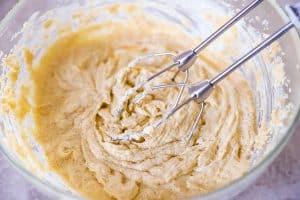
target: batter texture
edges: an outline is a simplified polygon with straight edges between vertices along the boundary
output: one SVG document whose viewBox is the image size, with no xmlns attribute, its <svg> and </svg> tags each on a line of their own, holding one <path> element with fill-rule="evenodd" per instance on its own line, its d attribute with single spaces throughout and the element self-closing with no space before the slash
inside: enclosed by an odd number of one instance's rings
<svg viewBox="0 0 300 200">
<path fill-rule="evenodd" d="M 200 108 L 198 104 L 191 103 L 179 111 L 158 128 L 152 131 L 141 140 L 128 142 L 112 142 L 111 137 L 124 133 L 139 132 L 161 118 L 174 101 L 179 89 L 171 88 L 154 91 L 137 104 L 127 103 L 120 117 L 115 118 L 115 111 L 127 90 L 134 86 L 172 61 L 168 58 L 161 58 L 131 69 L 126 67 L 130 61 L 140 55 L 152 52 L 179 52 L 191 48 L 198 42 L 177 27 L 147 20 L 133 20 L 126 23 L 112 22 L 96 25 L 71 33 L 60 38 L 44 52 L 38 63 L 33 66 L 34 55 L 25 49 L 28 76 L 31 83 L 25 87 L 17 94 L 9 94 L 17 97 L 5 99 L 7 104 L 20 121 L 24 120 L 25 113 L 33 113 L 34 136 L 43 149 L 51 169 L 58 174 L 76 191 L 91 199 L 180 199 L 214 190 L 243 175 L 249 168 L 251 158 L 255 149 L 255 143 L 257 135 L 253 94 L 246 80 L 238 73 L 233 74 L 216 87 L 211 96 L 207 99 L 204 114 L 191 142 L 187 145 L 185 139 Z M 191 70 L 190 77 L 191 82 L 196 82 L 213 77 L 228 64 L 222 59 L 222 55 L 214 56 L 203 52 Z M 10 81 L 12 88 L 16 84 L 20 73 L 13 61 L 13 56 L 5 59 L 6 65 L 11 66 Z M 168 83 L 174 72 L 170 72 L 153 81 L 153 85 L 160 83 Z M 29 93 L 33 94 L 33 99 L 22 98 Z M 180 74 L 177 80 L 183 80 L 185 74 Z M 136 93 L 142 93 L 142 89 Z"/>
</svg>

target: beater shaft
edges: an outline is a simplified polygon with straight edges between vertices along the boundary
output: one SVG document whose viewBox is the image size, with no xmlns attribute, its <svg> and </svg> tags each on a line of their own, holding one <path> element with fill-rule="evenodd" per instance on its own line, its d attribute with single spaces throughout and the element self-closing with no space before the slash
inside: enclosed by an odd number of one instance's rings
<svg viewBox="0 0 300 200">
<path fill-rule="evenodd" d="M 212 42 L 216 39 L 223 33 L 236 23 L 244 16 L 247 14 L 261 3 L 264 1 L 262 0 L 253 0 L 249 5 L 244 8 L 233 17 L 216 31 L 200 44 L 192 50 L 197 54 L 206 47 Z"/>
<path fill-rule="evenodd" d="M 198 102 L 204 101 L 210 94 L 213 90 L 214 86 L 242 65 L 247 61 L 253 57 L 262 50 L 268 46 L 292 28 L 295 26 L 292 22 L 289 22 L 275 33 L 268 38 L 253 49 L 250 51 L 244 56 L 231 65 L 211 80 L 209 81 L 205 81 L 201 82 L 197 85 L 192 86 L 189 90 L 190 97 Z"/>
<path fill-rule="evenodd" d="M 231 27 L 236 23 L 244 16 L 265 0 L 253 0 L 249 5 L 244 8 L 233 17 L 226 23 L 213 33 L 205 40 L 197 46 L 192 50 L 189 50 L 182 53 L 178 55 L 173 59 L 174 63 L 178 63 L 178 68 L 180 71 L 184 71 L 192 66 L 195 62 L 198 54 L 206 47 L 223 33 Z M 177 76 L 173 77 L 174 78 Z"/>
<path fill-rule="evenodd" d="M 289 22 L 268 38 L 253 49 L 226 69 L 210 81 L 211 84 L 214 85 L 221 81 L 222 80 L 243 64 L 272 43 L 283 35 L 292 28 L 294 27 L 294 24 L 291 22 Z"/>
</svg>

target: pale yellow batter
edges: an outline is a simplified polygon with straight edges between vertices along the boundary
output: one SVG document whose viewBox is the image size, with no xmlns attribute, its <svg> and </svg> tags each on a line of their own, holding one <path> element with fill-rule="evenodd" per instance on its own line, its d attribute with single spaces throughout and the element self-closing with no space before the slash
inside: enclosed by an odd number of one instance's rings
<svg viewBox="0 0 300 200">
<path fill-rule="evenodd" d="M 17 94 L 11 91 L 10 96 L 18 95 L 18 98 L 8 98 L 4 101 L 10 110 L 22 121 L 26 113 L 32 112 L 35 126 L 34 135 L 44 150 L 51 169 L 57 173 L 76 191 L 91 199 L 182 199 L 193 195 L 207 193 L 227 184 L 242 175 L 248 170 L 251 158 L 255 150 L 257 132 L 256 127 L 254 98 L 247 81 L 237 73 L 233 74 L 216 87 L 211 96 L 207 99 L 205 112 L 190 144 L 186 145 L 185 140 L 199 109 L 199 105 L 192 103 L 182 109 L 143 139 L 138 141 L 116 143 L 111 141 L 111 137 L 122 133 L 137 132 L 161 118 L 175 99 L 178 89 L 174 88 L 155 91 L 133 106 L 125 105 L 126 109 L 122 113 L 120 118 L 115 118 L 114 113 L 126 91 L 139 83 L 145 78 L 156 72 L 171 61 L 167 59 L 159 59 L 147 65 L 138 66 L 129 71 L 126 67 L 131 60 L 138 56 L 151 52 L 180 52 L 194 46 L 198 41 L 185 34 L 177 27 L 172 27 L 172 31 L 164 24 L 134 19 L 125 23 L 111 22 L 92 26 L 67 35 L 60 38 L 44 52 L 39 62 L 32 67 L 32 53 L 24 49 L 31 84 L 25 87 Z M 228 64 L 222 59 L 222 55 L 216 57 L 204 52 L 198 59 L 191 71 L 190 81 L 195 82 L 213 77 Z M 13 57 L 8 57 L 5 61 L 11 68 L 10 80 L 12 88 L 18 78 L 19 71 L 13 61 Z M 169 72 L 152 83 L 168 83 L 173 73 Z M 30 102 L 22 96 L 29 92 L 34 95 Z M 183 80 L 185 74 L 181 74 L 177 80 Z"/>
</svg>

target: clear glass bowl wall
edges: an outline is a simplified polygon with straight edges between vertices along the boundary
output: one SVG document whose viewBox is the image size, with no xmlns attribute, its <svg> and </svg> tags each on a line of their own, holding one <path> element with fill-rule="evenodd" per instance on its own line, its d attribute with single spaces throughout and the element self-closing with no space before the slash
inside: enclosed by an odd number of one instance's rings
<svg viewBox="0 0 300 200">
<path fill-rule="evenodd" d="M 300 62 L 300 42 L 299 37 L 296 31 L 292 30 L 279 41 L 283 53 L 281 57 L 285 67 L 286 76 L 291 81 L 284 89 L 287 93 L 289 89 L 292 91 L 288 96 L 286 104 L 293 104 L 293 108 L 291 112 L 284 122 L 284 127 L 273 136 L 266 150 L 253 165 L 251 169 L 247 174 L 231 183 L 225 187 L 198 198 L 210 199 L 229 198 L 246 188 L 249 184 L 253 182 L 271 162 L 281 150 L 295 127 L 299 114 L 300 93 L 298 92 L 300 85 L 300 72 L 298 67 Z M 188 32 L 196 36 L 203 38 L 213 31 L 211 24 L 203 18 L 200 11 L 208 5 L 211 5 L 212 1 L 207 0 L 200 1 L 194 0 L 185 1 L 181 0 L 169 1 L 128 1 L 118 1 L 120 2 L 133 2 L 141 4 L 146 12 L 160 19 L 166 20 L 181 26 Z M 1 132 L 0 142 L 2 151 L 8 158 L 16 168 L 20 170 L 29 180 L 34 182 L 43 191 L 53 198 L 68 199 L 80 198 L 76 193 L 72 191 L 54 174 L 50 172 L 41 170 L 37 168 L 33 169 L 26 164 L 26 162 L 35 162 L 31 160 L 24 161 L 15 150 L 10 147 L 8 141 L 14 140 L 20 143 L 22 142 L 15 130 L 14 123 L 8 119 L 5 119 L 1 116 L 0 124 Z M 234 60 L 246 52 L 252 47 L 259 37 L 265 34 L 269 34 L 275 31 L 288 20 L 281 6 L 289 2 L 281 0 L 279 5 L 272 1 L 266 1 L 246 17 L 240 25 L 244 29 L 243 40 L 249 41 L 239 46 L 239 51 L 228 59 Z M 18 3 L 3 20 L 0 25 L 0 50 L 4 54 L 8 54 L 18 40 L 10 40 L 15 34 L 20 31 L 23 25 L 32 14 L 39 10 L 40 15 L 49 10 L 76 3 L 83 5 L 89 1 L 81 0 L 67 0 L 63 1 L 57 0 L 26 0 Z M 255 93 L 257 108 L 257 117 L 258 125 L 269 120 L 274 103 L 281 93 L 276 91 L 270 72 L 270 64 L 266 63 L 263 57 L 258 55 L 251 62 L 251 67 L 242 69 L 241 72 L 249 81 Z M 224 8 L 224 11 L 236 11 L 245 5 L 250 1 L 241 1 L 229 0 L 225 2 L 221 1 L 213 1 L 217 5 Z M 256 71 L 261 72 L 264 82 L 263 87 L 258 90 L 255 78 L 253 78 Z M 42 152 L 38 149 L 38 145 L 33 142 L 31 144 L 34 149 L 36 159 L 43 160 Z M 219 10 L 210 8 L 209 12 L 213 15 L 220 15 Z M 101 5 L 106 5 L 117 1 L 96 1 Z M 11 132 L 5 131 L 3 127 L 11 126 Z M 260 20 L 252 20 L 257 18 L 262 19 L 269 23 L 262 24 Z"/>
</svg>

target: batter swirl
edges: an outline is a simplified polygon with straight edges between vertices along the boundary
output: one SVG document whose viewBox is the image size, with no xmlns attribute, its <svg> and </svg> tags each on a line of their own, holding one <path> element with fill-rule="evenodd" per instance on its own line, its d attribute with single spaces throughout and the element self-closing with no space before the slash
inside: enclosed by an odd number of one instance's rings
<svg viewBox="0 0 300 200">
<path fill-rule="evenodd" d="M 253 94 L 246 80 L 240 74 L 235 73 L 218 86 L 207 100 L 204 114 L 189 146 L 184 141 L 200 108 L 197 104 L 191 103 L 171 117 L 157 129 L 151 130 L 142 140 L 126 142 L 112 142 L 111 138 L 122 133 L 139 132 L 161 118 L 168 108 L 169 103 L 174 101 L 179 88 L 170 88 L 156 91 L 148 95 L 135 105 L 126 105 L 120 116 L 116 118 L 114 113 L 126 91 L 135 86 L 169 62 L 167 58 L 128 70 L 125 66 L 137 56 L 152 52 L 182 52 L 198 42 L 183 32 L 178 27 L 163 29 L 161 23 L 141 20 L 132 20 L 125 24 L 116 22 L 92 26 L 69 34 L 59 39 L 45 51 L 39 62 L 28 70 L 32 83 L 33 99 L 30 106 L 34 114 L 35 136 L 45 152 L 51 169 L 63 177 L 72 188 L 92 199 L 178 199 L 214 190 L 243 175 L 249 168 L 250 160 L 255 149 L 256 117 Z M 205 53 L 200 56 L 191 71 L 191 83 L 210 78 L 226 66 L 221 55 L 215 57 Z M 153 83 L 165 83 L 174 74 L 170 73 L 158 78 Z"/>
</svg>

